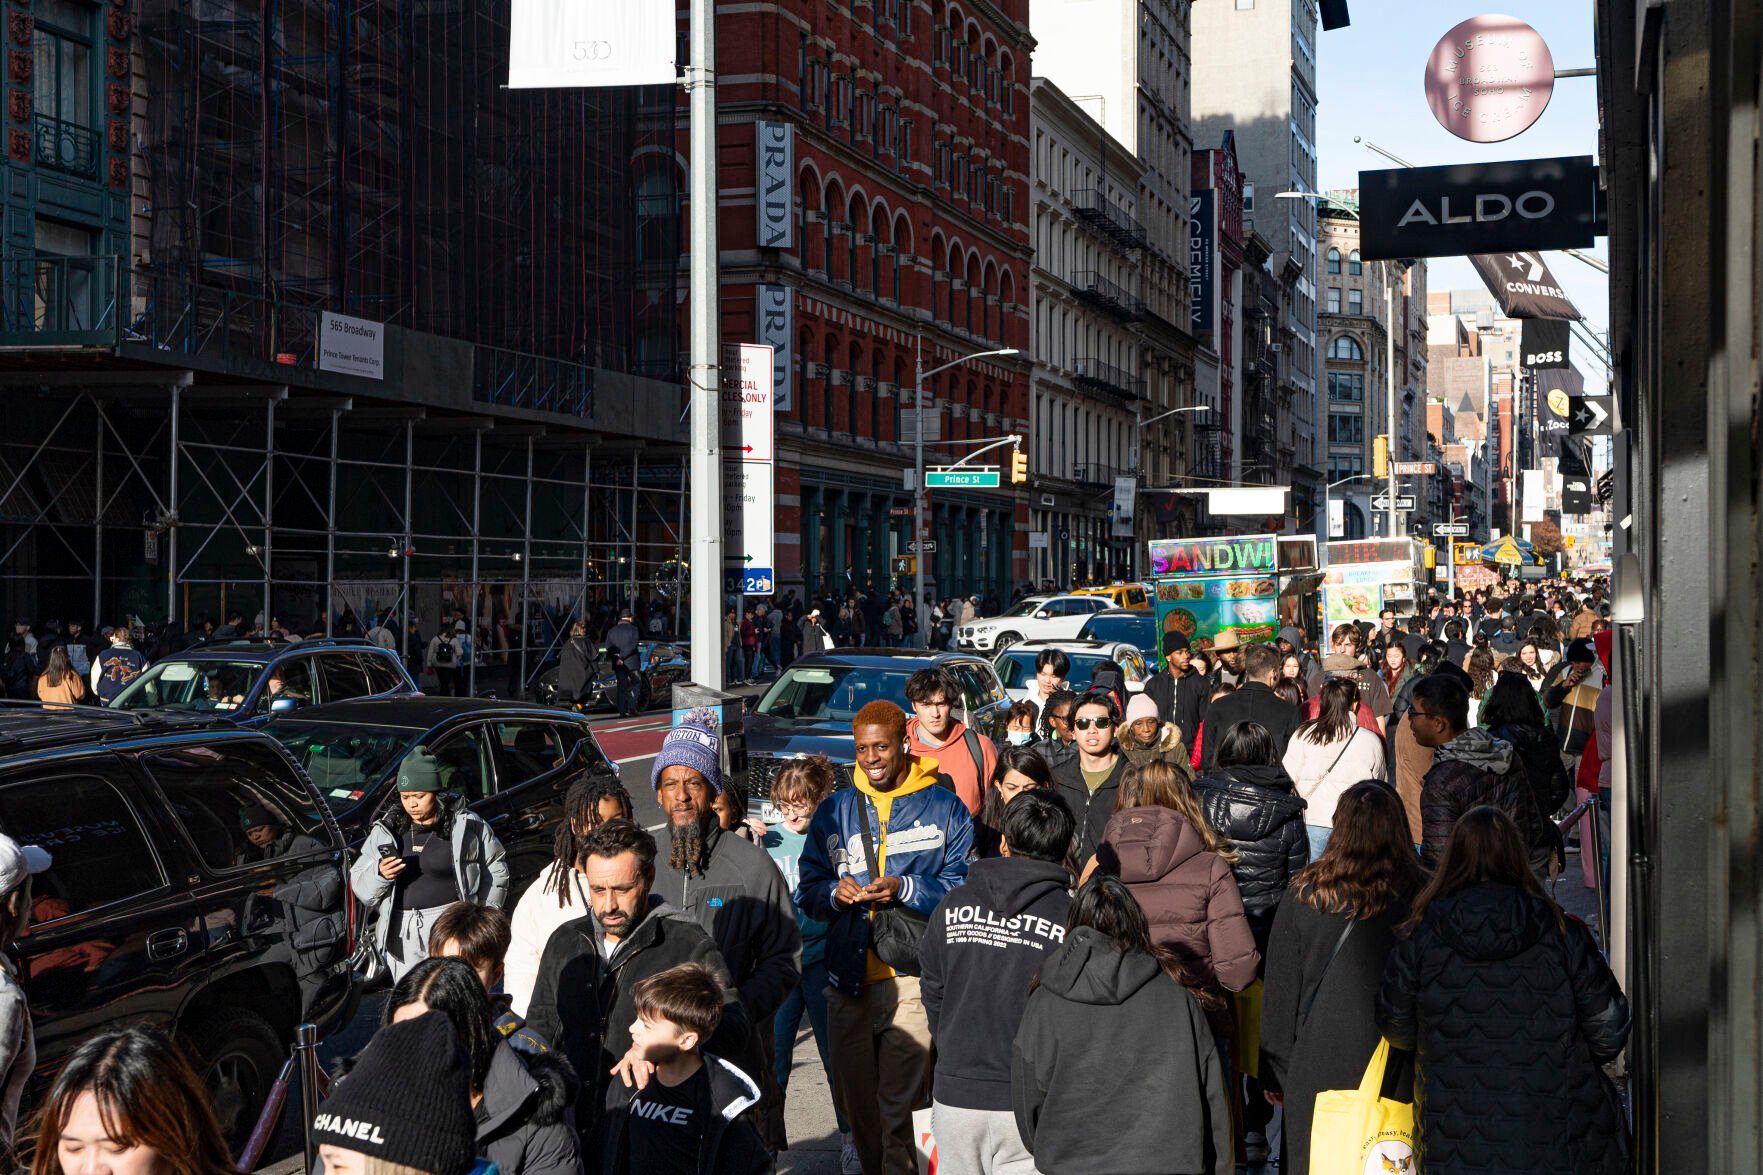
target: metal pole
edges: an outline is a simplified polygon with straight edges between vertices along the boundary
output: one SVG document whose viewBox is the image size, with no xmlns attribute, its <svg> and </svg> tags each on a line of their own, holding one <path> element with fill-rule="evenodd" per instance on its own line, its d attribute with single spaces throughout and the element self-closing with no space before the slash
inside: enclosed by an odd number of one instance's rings
<svg viewBox="0 0 1763 1175">
<path fill-rule="evenodd" d="M 720 395 L 718 302 L 719 252 L 717 229 L 716 128 L 714 26 L 715 0 L 690 0 L 690 64 L 687 71 L 690 124 L 690 406 L 692 494 L 691 499 L 691 661 L 696 681 L 714 689 L 724 688 L 724 667 L 720 649 L 719 587 L 724 555 L 722 537 L 723 513 L 719 399 Z"/>
<path fill-rule="evenodd" d="M 408 639 L 409 619 L 411 611 L 411 552 L 413 545 L 411 520 L 413 497 L 414 420 L 406 419 L 406 433 L 405 486 L 401 548 L 399 556 L 402 567 L 402 610 L 399 643 L 401 653 Z M 416 666 L 411 670 L 412 676 L 420 682 L 424 668 L 424 648 L 418 647 Z"/>
<path fill-rule="evenodd" d="M 520 647 L 519 651 L 520 691 L 523 696 L 528 686 L 527 670 L 528 666 L 527 649 L 531 629 L 530 606 L 530 583 L 532 524 L 532 498 L 534 467 L 534 438 L 529 434 L 527 441 L 526 481 L 525 494 L 525 523 L 523 539 L 522 570 L 522 593 L 520 607 Z"/>
<path fill-rule="evenodd" d="M 176 589 L 178 554 L 178 537 L 180 426 L 182 383 L 172 385 L 170 427 L 170 459 L 166 553 L 168 616 L 168 624 L 178 616 Z"/>
<path fill-rule="evenodd" d="M 103 401 L 94 398 L 97 422 L 95 481 L 94 532 L 95 548 L 91 621 L 87 631 L 98 632 L 102 621 L 103 533 L 103 519 L 105 500 L 104 466 L 105 462 L 105 433 L 109 430 Z"/>
<path fill-rule="evenodd" d="M 467 660 L 467 697 L 475 697 L 475 673 L 478 654 L 477 629 L 479 590 L 479 571 L 482 472 L 481 455 L 483 431 L 481 427 L 474 431 L 474 467 L 472 528 L 470 574 L 470 601 L 468 625 L 468 642 L 470 650 Z"/>
<path fill-rule="evenodd" d="M 263 590 L 260 603 L 263 614 L 263 624 L 267 627 L 271 622 L 271 600 L 273 547 L 274 459 L 275 452 L 274 437 L 276 405 L 281 395 L 287 394 L 284 389 L 280 394 L 272 393 L 266 409 L 265 486 L 263 521 L 264 539 L 261 555 L 263 568 Z M 327 613 L 327 635 L 329 630 Z"/>
<path fill-rule="evenodd" d="M 924 433 L 922 333 L 916 339 L 914 398 L 915 437 L 914 442 L 914 482 L 913 487 L 914 517 L 913 533 L 908 548 L 914 555 L 914 606 L 921 648 L 929 648 L 929 610 L 926 604 L 925 561 L 927 553 L 924 549 L 925 520 L 924 459 Z"/>
<path fill-rule="evenodd" d="M 326 565 L 327 595 L 335 592 L 336 576 L 335 572 L 337 516 L 337 485 L 340 409 L 333 408 L 331 414 L 330 446 L 329 451 L 328 506 L 326 536 Z M 334 635 L 332 609 L 326 608 L 326 636 Z"/>
<path fill-rule="evenodd" d="M 1449 535 L 1447 539 L 1446 547 L 1447 563 L 1447 598 L 1455 600 L 1455 535 Z M 1454 525 L 1456 521 L 1455 509 L 1453 505 L 1450 515 L 1450 523 Z"/>
<path fill-rule="evenodd" d="M 590 553 L 593 446 L 589 444 L 584 447 L 583 512 L 581 528 L 581 586 L 576 613 L 577 618 L 585 623 L 588 598 Z"/>
<path fill-rule="evenodd" d="M 1386 290 L 1386 389 L 1387 401 L 1386 436 L 1388 440 L 1387 491 L 1389 501 L 1388 520 L 1388 538 L 1398 538 L 1397 480 L 1396 469 L 1398 454 L 1395 430 L 1396 408 L 1395 377 L 1395 327 L 1393 311 L 1393 287 L 1390 281 L 1389 263 L 1383 265 Z"/>
<path fill-rule="evenodd" d="M 303 1125 L 304 1170 L 311 1171 L 318 1158 L 318 1145 L 313 1136 L 313 1124 L 319 1102 L 318 1059 L 316 1055 L 317 1029 L 314 1024 L 304 1023 L 296 1026 L 294 1051 L 299 1062 L 299 1071 Z"/>
</svg>

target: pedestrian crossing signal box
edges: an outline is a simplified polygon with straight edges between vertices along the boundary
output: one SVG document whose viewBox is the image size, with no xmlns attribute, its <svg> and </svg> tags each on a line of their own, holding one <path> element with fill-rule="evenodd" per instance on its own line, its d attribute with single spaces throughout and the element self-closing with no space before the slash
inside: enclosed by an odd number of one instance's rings
<svg viewBox="0 0 1763 1175">
<path fill-rule="evenodd" d="M 917 556 L 897 556 L 893 560 L 893 570 L 896 575 L 916 575 Z"/>
</svg>

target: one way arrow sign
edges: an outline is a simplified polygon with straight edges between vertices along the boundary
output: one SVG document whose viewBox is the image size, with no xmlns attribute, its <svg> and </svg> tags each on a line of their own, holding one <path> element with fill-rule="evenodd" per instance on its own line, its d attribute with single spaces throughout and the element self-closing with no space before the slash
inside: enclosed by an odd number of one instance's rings
<svg viewBox="0 0 1763 1175">
<path fill-rule="evenodd" d="M 1569 418 L 1570 436 L 1609 436 L 1613 432 L 1611 415 L 1599 398 L 1575 396 L 1570 398 L 1572 403 Z"/>
</svg>

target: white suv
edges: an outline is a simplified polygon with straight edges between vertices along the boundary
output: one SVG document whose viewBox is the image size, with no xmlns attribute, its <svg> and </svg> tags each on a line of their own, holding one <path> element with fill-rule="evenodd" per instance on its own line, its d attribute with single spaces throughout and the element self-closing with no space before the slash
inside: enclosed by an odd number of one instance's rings
<svg viewBox="0 0 1763 1175">
<path fill-rule="evenodd" d="M 976 620 L 957 629 L 957 644 L 960 649 L 987 652 L 1000 651 L 1026 639 L 1073 639 L 1094 613 L 1111 609 L 1113 601 L 1106 596 L 1061 595 L 1027 597 L 1001 616 Z"/>
</svg>

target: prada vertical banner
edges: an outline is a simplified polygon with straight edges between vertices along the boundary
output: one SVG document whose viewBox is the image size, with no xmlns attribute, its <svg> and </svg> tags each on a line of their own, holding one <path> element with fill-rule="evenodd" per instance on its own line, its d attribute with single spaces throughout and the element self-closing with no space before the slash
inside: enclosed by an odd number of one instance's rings
<svg viewBox="0 0 1763 1175">
<path fill-rule="evenodd" d="M 777 412 L 788 412 L 793 405 L 794 342 L 795 336 L 792 286 L 762 284 L 755 287 L 757 342 L 771 346 L 773 355 L 773 384 L 774 407 Z"/>
<path fill-rule="evenodd" d="M 1419 168 L 1384 169 L 1359 173 L 1361 252 L 1366 260 L 1470 255 L 1510 250 L 1530 250 L 1589 246 L 1595 243 L 1597 167 L 1591 155 Z"/>
<path fill-rule="evenodd" d="M 757 244 L 766 248 L 790 248 L 794 245 L 793 230 L 795 219 L 793 201 L 794 150 L 794 124 L 789 122 L 764 120 L 755 123 L 756 167 L 755 203 L 757 212 Z"/>
<path fill-rule="evenodd" d="M 1523 319 L 1521 335 L 1521 366 L 1533 369 L 1562 369 L 1570 366 L 1569 356 L 1571 324 L 1566 320 Z"/>
</svg>

